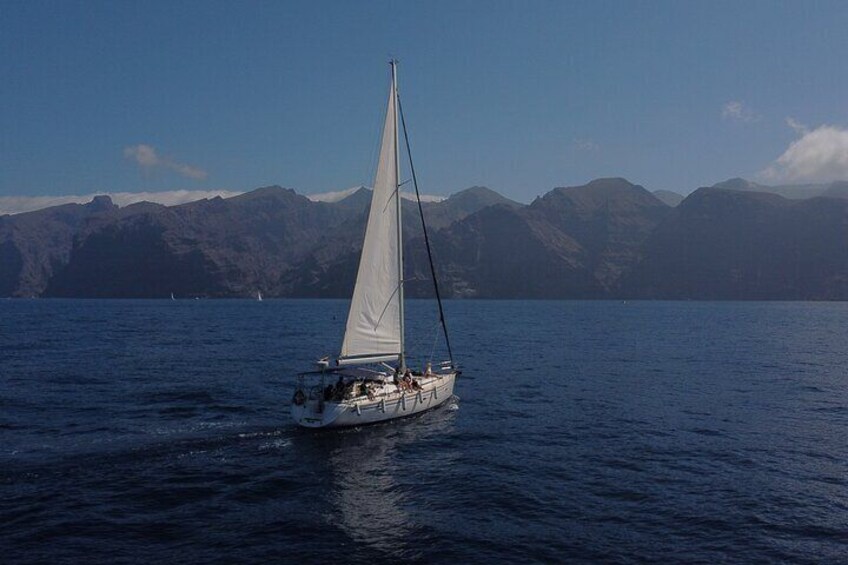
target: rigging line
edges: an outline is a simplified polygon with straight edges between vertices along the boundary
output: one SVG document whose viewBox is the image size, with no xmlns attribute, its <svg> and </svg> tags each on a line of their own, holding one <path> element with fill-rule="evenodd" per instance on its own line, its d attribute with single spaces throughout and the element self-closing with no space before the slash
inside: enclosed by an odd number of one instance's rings
<svg viewBox="0 0 848 565">
<path fill-rule="evenodd" d="M 421 330 L 415 333 L 414 342 L 414 351 L 419 351 L 424 352 L 428 351 L 426 346 L 430 344 L 430 336 L 432 336 L 432 344 L 429 355 L 428 357 L 422 353 L 423 359 L 432 360 L 434 352 L 441 335 L 441 325 L 439 320 L 436 317 L 433 321 L 432 326 L 428 326 Z"/>
<path fill-rule="evenodd" d="M 423 232 L 435 293 L 437 300 L 440 319 L 443 330 L 449 357 L 452 367 L 454 366 L 451 346 L 450 343 L 437 279 L 435 271 L 432 253 L 426 224 L 424 218 L 422 203 L 421 202 L 417 179 L 412 158 L 405 118 L 399 93 L 396 90 L 395 95 L 397 99 L 398 109 L 400 115 L 413 183 L 415 190 L 418 207 L 422 225 Z"/>
<path fill-rule="evenodd" d="M 430 351 L 429 360 L 431 363 L 434 356 L 437 344 L 438 334 L 438 329 L 437 325 L 434 324 L 433 330 L 433 343 Z"/>
</svg>

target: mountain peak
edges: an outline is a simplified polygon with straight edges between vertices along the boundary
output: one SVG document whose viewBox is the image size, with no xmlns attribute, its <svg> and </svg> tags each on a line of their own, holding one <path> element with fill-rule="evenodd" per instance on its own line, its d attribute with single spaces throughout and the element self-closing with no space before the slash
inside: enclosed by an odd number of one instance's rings
<svg viewBox="0 0 848 565">
<path fill-rule="evenodd" d="M 485 186 L 472 186 L 472 187 L 462 190 L 453 194 L 444 201 L 453 206 L 468 207 L 479 209 L 496 204 L 504 204 L 510 206 L 519 206 L 519 204 L 503 196 L 497 192 Z"/>
<path fill-rule="evenodd" d="M 93 197 L 91 201 L 85 205 L 88 210 L 95 212 L 106 211 L 119 208 L 113 202 L 109 195 L 98 195 Z"/>
<path fill-rule="evenodd" d="M 715 184 L 711 187 L 721 189 L 730 190 L 753 191 L 762 191 L 768 187 L 761 185 L 740 177 L 735 177 Z"/>
<path fill-rule="evenodd" d="M 603 177 L 601 178 L 595 179 L 584 185 L 586 188 L 599 189 L 612 189 L 631 188 L 637 186 L 630 182 L 626 179 L 621 177 Z"/>
<path fill-rule="evenodd" d="M 636 185 L 621 177 L 609 177 L 595 179 L 583 185 L 559 187 L 555 188 L 542 198 L 554 193 L 565 194 L 576 194 L 591 195 L 595 197 L 611 196 L 612 195 L 632 192 L 636 189 L 647 192 L 643 187 Z"/>
<path fill-rule="evenodd" d="M 532 202 L 531 207 L 543 207 L 552 205 L 556 202 L 567 201 L 581 208 L 592 209 L 616 201 L 632 201 L 653 206 L 666 206 L 658 198 L 639 185 L 634 184 L 621 177 L 598 178 L 582 186 L 558 187 Z"/>
<path fill-rule="evenodd" d="M 264 186 L 228 199 L 235 203 L 270 199 L 282 201 L 291 201 L 297 199 L 306 199 L 306 197 L 298 194 L 295 190 L 289 188 L 285 188 L 278 185 Z"/>
<path fill-rule="evenodd" d="M 500 196 L 497 192 L 487 187 L 483 186 L 476 185 L 471 187 L 461 190 L 449 196 L 449 199 L 452 198 L 458 197 L 462 195 L 493 195 Z"/>
</svg>

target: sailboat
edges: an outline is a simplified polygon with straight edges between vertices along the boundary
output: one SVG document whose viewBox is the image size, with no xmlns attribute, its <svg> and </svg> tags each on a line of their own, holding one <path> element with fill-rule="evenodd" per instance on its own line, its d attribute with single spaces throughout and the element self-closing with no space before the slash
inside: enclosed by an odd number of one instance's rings
<svg viewBox="0 0 848 565">
<path fill-rule="evenodd" d="M 356 426 L 413 415 L 445 404 L 452 398 L 455 381 L 460 372 L 454 364 L 419 193 L 397 86 L 397 60 L 391 64 L 391 83 L 378 164 L 364 241 L 340 353 L 318 360 L 318 370 L 299 374 L 291 406 L 292 417 L 298 425 L 312 428 Z M 408 367 L 405 348 L 402 225 L 398 121 L 403 125 L 404 138 L 430 265 L 441 324 L 449 359 L 434 366 L 429 362 L 418 371 Z"/>
<path fill-rule="evenodd" d="M 261 293 L 261 291 L 257 290 L 257 299 L 258 301 L 262 301 L 263 299 Z"/>
</svg>

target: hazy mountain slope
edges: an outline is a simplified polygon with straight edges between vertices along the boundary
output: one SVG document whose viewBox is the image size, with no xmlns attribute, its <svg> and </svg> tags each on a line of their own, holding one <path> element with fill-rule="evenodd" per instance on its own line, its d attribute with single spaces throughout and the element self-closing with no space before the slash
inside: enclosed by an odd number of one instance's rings
<svg viewBox="0 0 848 565">
<path fill-rule="evenodd" d="M 437 230 L 446 227 L 459 220 L 485 208 L 496 205 L 501 205 L 511 208 L 519 208 L 523 205 L 504 197 L 498 193 L 486 187 L 474 186 L 456 193 L 441 202 L 433 203 L 426 203 L 423 208 L 428 227 L 433 230 Z"/>
<path fill-rule="evenodd" d="M 614 287 L 623 273 L 639 260 L 642 245 L 658 223 L 670 214 L 671 209 L 642 187 L 619 178 L 597 179 L 585 185 L 577 187 L 557 188 L 532 203 L 529 208 L 531 212 L 537 214 L 551 225 L 579 243 L 587 252 L 586 265 L 599 286 L 606 292 Z"/>
<path fill-rule="evenodd" d="M 690 195 L 654 232 L 645 245 L 644 258 L 622 283 L 624 294 L 645 298 L 744 299 L 847 299 L 848 293 L 848 201 L 826 198 L 792 201 L 773 194 L 709 188 L 703 188 Z"/>
<path fill-rule="evenodd" d="M 587 297 L 599 292 L 590 273 L 585 267 L 585 250 L 574 240 L 526 208 L 520 209 L 505 205 L 496 205 L 484 209 L 436 233 L 433 239 L 435 260 L 440 281 L 446 295 L 458 297 L 500 298 L 517 297 L 550 298 L 566 296 Z M 411 252 L 413 275 L 424 282 L 422 286 L 427 289 L 431 286 L 424 248 L 418 244 Z"/>
<path fill-rule="evenodd" d="M 600 179 L 584 186 L 555 189 L 526 207 L 507 205 L 491 206 L 469 216 L 438 232 L 434 238 L 437 268 L 447 295 L 501 298 L 512 297 L 556 298 L 569 297 L 604 297 L 611 286 L 638 258 L 639 246 L 669 209 L 644 189 L 621 179 Z M 413 258 L 416 278 L 426 278 L 426 256 L 414 247 L 408 255 Z"/>
<path fill-rule="evenodd" d="M 823 195 L 830 186 L 830 184 L 810 184 L 788 185 L 779 185 L 773 186 L 760 184 L 741 178 L 733 178 L 713 185 L 714 188 L 751 192 L 762 192 L 780 195 L 787 199 L 796 200 L 812 198 Z"/>
<path fill-rule="evenodd" d="M 429 229 L 436 230 L 449 225 L 454 222 L 489 206 L 500 204 L 518 208 L 522 205 L 504 197 L 498 193 L 486 187 L 476 186 L 460 191 L 443 200 L 436 202 L 422 202 L 422 208 Z M 346 211 L 353 215 L 366 213 L 370 205 L 371 190 L 363 187 L 350 195 L 334 203 L 335 207 Z M 416 234 L 420 231 L 420 217 L 417 202 L 405 198 L 402 202 L 404 228 Z"/>
<path fill-rule="evenodd" d="M 830 184 L 827 188 L 821 195 L 822 196 L 832 198 L 848 198 L 848 181 L 838 181 Z"/>
<path fill-rule="evenodd" d="M 370 191 L 364 189 L 335 204 L 345 208 L 350 214 L 347 227 L 317 244 L 310 255 L 306 256 L 280 279 L 279 293 L 291 296 L 313 297 L 322 296 L 345 297 L 350 295 L 356 274 L 370 201 Z M 520 208 L 520 204 L 514 202 L 485 187 L 473 187 L 459 192 L 440 202 L 423 202 L 422 208 L 431 235 L 485 208 L 498 205 L 513 209 Z M 425 255 L 420 216 L 416 201 L 402 200 L 406 265 L 408 281 L 406 289 L 409 296 L 430 296 L 433 290 Z"/>
<path fill-rule="evenodd" d="M 672 191 L 664 190 L 658 190 L 651 192 L 654 196 L 667 205 L 671 207 L 675 207 L 681 203 L 685 197 L 678 193 Z"/>
</svg>

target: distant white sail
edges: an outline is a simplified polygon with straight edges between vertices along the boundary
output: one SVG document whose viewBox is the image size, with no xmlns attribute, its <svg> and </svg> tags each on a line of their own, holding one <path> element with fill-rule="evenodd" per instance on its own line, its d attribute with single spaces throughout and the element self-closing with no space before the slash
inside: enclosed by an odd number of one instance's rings
<svg viewBox="0 0 848 565">
<path fill-rule="evenodd" d="M 397 203 L 398 187 L 398 175 L 396 155 L 396 108 L 395 85 L 393 80 L 390 92 L 381 148 L 364 243 L 341 351 L 342 358 L 358 358 L 399 356 L 402 347 L 400 273 L 401 259 L 399 246 L 400 222 Z"/>
</svg>

